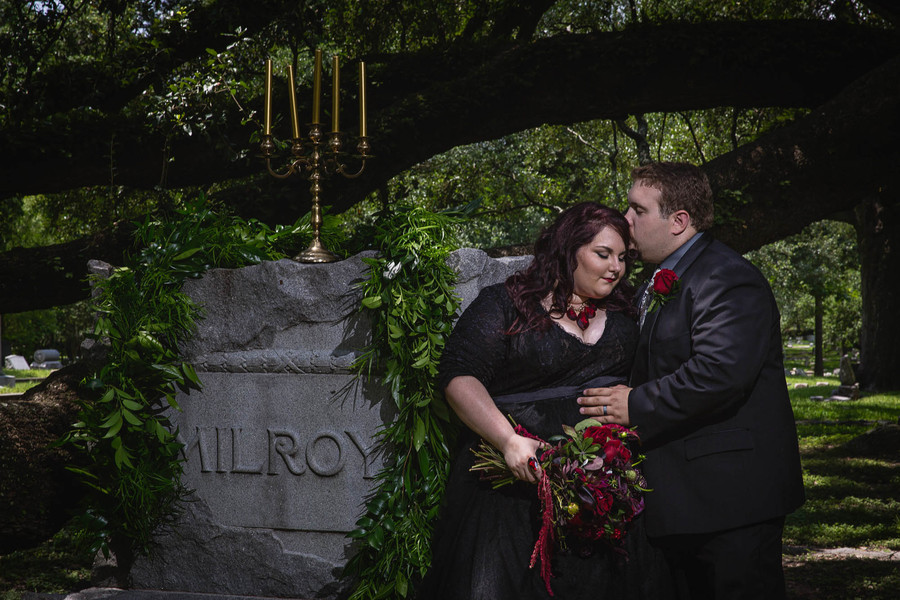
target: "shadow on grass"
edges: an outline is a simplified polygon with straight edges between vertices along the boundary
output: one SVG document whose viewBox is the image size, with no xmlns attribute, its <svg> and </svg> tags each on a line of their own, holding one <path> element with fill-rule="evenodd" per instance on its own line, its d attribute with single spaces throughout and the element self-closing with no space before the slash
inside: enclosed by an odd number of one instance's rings
<svg viewBox="0 0 900 600">
<path fill-rule="evenodd" d="M 853 558 L 807 558 L 800 557 L 788 559 L 785 563 L 785 574 L 789 600 L 852 600 L 856 599 L 877 600 L 896 600 L 900 586 L 900 563 L 893 561 Z"/>
<path fill-rule="evenodd" d="M 39 546 L 25 550 L 16 551 L 0 556 L 0 600 L 19 600 L 24 592 L 65 593 L 76 591 L 89 587 L 93 555 L 79 545 L 71 525 L 67 525 L 51 539 Z"/>
</svg>

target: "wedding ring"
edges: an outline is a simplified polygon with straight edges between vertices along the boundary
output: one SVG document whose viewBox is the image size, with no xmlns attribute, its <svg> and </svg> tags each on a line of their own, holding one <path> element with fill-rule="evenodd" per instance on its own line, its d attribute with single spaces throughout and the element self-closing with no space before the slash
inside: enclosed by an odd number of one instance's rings
<svg viewBox="0 0 900 600">
<path fill-rule="evenodd" d="M 608 411 L 607 410 L 607 405 L 603 405 L 602 407 L 603 411 L 603 416 L 607 416 Z"/>
<path fill-rule="evenodd" d="M 528 459 L 528 464 L 531 469 L 535 471 L 537 471 L 537 467 L 535 457 L 534 459 L 533 457 Z"/>
</svg>

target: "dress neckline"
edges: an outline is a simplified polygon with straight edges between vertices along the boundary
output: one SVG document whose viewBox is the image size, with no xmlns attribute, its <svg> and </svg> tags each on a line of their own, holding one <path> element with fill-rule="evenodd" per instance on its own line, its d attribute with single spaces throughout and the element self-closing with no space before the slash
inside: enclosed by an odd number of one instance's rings
<svg viewBox="0 0 900 600">
<path fill-rule="evenodd" d="M 604 328 L 600 336 L 594 343 L 587 343 L 581 338 L 563 328 L 558 322 L 561 319 L 555 319 L 545 310 L 554 328 L 563 334 L 577 341 L 581 345 L 587 348 L 594 348 L 603 340 L 610 328 L 610 318 L 612 313 L 605 311 L 605 319 Z"/>
</svg>

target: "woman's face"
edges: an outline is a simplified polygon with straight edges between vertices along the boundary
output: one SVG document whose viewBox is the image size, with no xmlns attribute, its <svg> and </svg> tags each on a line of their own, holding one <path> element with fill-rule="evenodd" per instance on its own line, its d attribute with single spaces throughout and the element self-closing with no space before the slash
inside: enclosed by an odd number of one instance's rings
<svg viewBox="0 0 900 600">
<path fill-rule="evenodd" d="M 603 227 L 589 243 L 579 248 L 576 252 L 577 265 L 573 275 L 573 292 L 583 299 L 590 298 L 600 299 L 607 296 L 614 290 L 625 270 L 626 247 L 622 238 L 612 227 Z"/>
</svg>

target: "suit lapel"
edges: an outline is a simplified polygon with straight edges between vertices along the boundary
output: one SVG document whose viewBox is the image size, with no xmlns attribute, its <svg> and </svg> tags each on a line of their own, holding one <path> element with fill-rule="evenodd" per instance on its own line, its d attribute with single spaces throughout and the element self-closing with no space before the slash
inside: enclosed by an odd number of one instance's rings
<svg viewBox="0 0 900 600">
<path fill-rule="evenodd" d="M 713 239 L 707 232 L 699 238 L 676 264 L 673 270 L 680 280 L 688 269 L 701 253 L 709 246 Z M 657 320 L 665 305 L 663 305 L 653 312 L 647 315 L 641 333 L 641 344 L 646 347 L 648 365 L 650 361 L 650 343 Z M 672 301 L 679 301 L 673 297 Z"/>
</svg>

